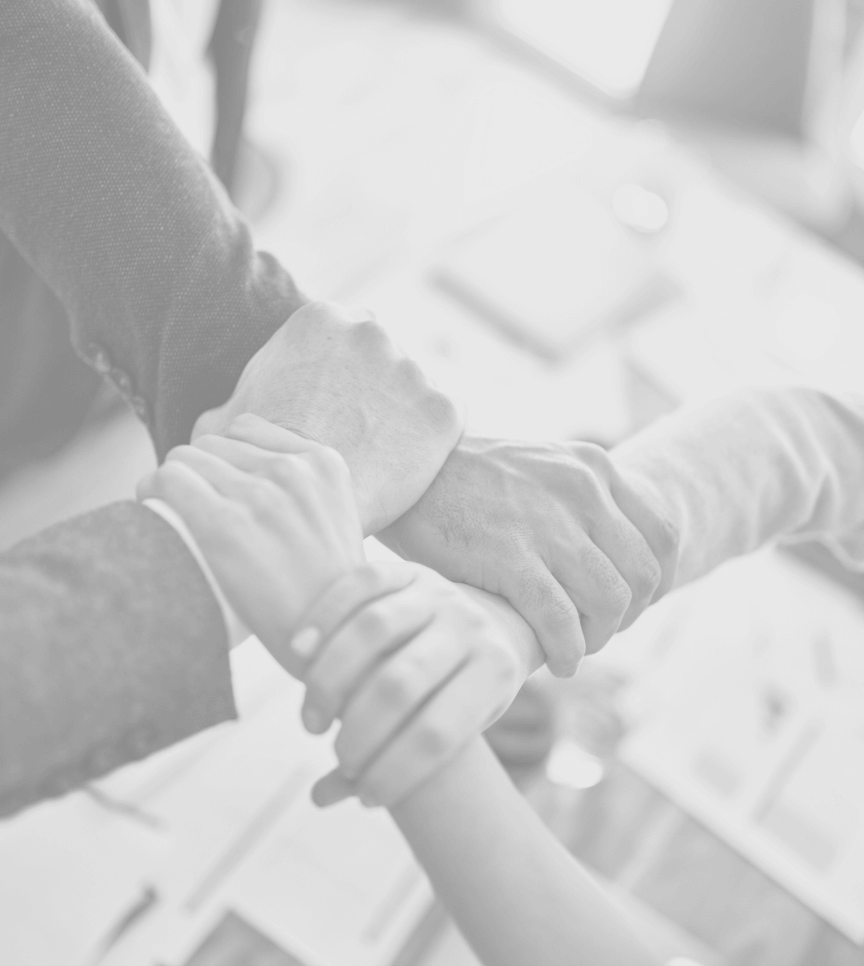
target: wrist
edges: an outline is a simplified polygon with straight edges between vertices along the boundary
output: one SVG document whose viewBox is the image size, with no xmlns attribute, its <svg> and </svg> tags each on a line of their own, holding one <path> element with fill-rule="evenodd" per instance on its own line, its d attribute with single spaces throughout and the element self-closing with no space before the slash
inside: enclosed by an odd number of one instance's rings
<svg viewBox="0 0 864 966">
<path fill-rule="evenodd" d="M 500 596 L 465 584 L 457 584 L 458 587 L 483 608 L 515 655 L 522 681 L 526 679 L 546 662 L 546 656 L 532 628 L 507 600 Z"/>
</svg>

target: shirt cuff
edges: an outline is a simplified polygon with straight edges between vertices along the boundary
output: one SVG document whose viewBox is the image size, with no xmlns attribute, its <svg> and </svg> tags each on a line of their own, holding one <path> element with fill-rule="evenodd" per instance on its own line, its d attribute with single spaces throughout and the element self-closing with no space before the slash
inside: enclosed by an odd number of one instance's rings
<svg viewBox="0 0 864 966">
<path fill-rule="evenodd" d="M 181 518 L 172 507 L 163 501 L 155 498 L 149 498 L 142 501 L 146 507 L 164 519 L 179 535 L 198 564 L 221 610 L 229 642 L 229 647 L 234 648 L 252 635 L 237 615 L 225 596 L 194 538 Z"/>
</svg>

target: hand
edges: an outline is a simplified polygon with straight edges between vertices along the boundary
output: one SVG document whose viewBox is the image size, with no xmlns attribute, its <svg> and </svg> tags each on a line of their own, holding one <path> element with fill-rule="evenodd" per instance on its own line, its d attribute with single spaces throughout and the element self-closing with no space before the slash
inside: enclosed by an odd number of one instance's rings
<svg viewBox="0 0 864 966">
<path fill-rule="evenodd" d="M 201 436 L 194 446 L 179 446 L 169 453 L 165 464 L 139 484 L 138 498 L 157 497 L 170 505 L 185 522 L 231 606 L 288 671 L 296 675 L 299 666 L 288 646 L 298 618 L 334 580 L 363 563 L 362 535 L 348 470 L 342 458 L 335 452 L 250 415 L 238 417 L 228 429 L 236 438 Z M 240 437 L 254 437 L 264 431 L 279 438 L 283 453 L 259 449 Z"/>
<path fill-rule="evenodd" d="M 419 367 L 394 346 L 384 331 L 365 310 L 350 309 L 331 303 L 313 302 L 296 311 L 247 364 L 229 401 L 200 416 L 193 430 L 193 439 L 202 434 L 224 434 L 235 416 L 248 411 L 340 452 L 351 470 L 364 533 L 372 534 L 407 510 L 427 488 L 461 434 L 461 419 L 450 399 L 431 385 Z"/>
<path fill-rule="evenodd" d="M 636 487 L 621 475 L 601 447 L 582 443 L 524 443 L 465 438 L 453 452 L 433 483 L 413 508 L 377 537 L 401 556 L 430 566 L 451 580 L 464 582 L 505 597 L 537 633 L 551 671 L 560 677 L 574 674 L 584 653 L 596 651 L 671 586 L 678 540 L 673 528 Z"/>
<path fill-rule="evenodd" d="M 374 562 L 345 576 L 318 598 L 302 621 L 305 629 L 294 638 L 298 656 L 309 663 L 304 675 L 307 691 L 302 715 L 307 728 L 317 734 L 327 730 L 337 717 L 343 722 L 334 745 L 340 768 L 317 784 L 314 795 L 318 804 L 329 804 L 356 792 L 367 804 L 392 805 L 430 777 L 505 710 L 523 682 L 522 666 L 503 626 L 459 589 L 426 567 L 398 562 Z"/>
</svg>

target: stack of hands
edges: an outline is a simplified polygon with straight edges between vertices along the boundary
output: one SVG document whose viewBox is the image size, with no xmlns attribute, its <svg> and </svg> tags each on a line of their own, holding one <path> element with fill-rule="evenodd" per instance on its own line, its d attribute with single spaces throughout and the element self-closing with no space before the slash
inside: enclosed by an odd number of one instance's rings
<svg viewBox="0 0 864 966">
<path fill-rule="evenodd" d="M 340 768 L 316 785 L 315 800 L 324 805 L 356 792 L 366 804 L 392 806 L 429 777 L 504 712 L 526 678 L 544 660 L 556 675 L 573 675 L 584 654 L 596 651 L 672 586 L 678 541 L 646 483 L 625 477 L 602 448 L 582 443 L 521 443 L 463 437 L 459 411 L 390 340 L 369 314 L 327 303 L 312 303 L 297 311 L 248 364 L 230 401 L 198 419 L 192 445 L 179 447 L 139 486 L 139 498 L 160 498 L 182 517 L 232 609 L 286 670 L 306 684 L 303 723 L 316 734 L 342 721 L 335 746 Z M 408 562 L 365 562 L 362 540 L 372 533 Z"/>
</svg>

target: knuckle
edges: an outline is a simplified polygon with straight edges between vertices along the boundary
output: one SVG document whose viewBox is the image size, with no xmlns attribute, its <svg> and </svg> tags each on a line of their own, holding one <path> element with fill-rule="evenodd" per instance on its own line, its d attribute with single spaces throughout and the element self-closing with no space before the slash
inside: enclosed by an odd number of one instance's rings
<svg viewBox="0 0 864 966">
<path fill-rule="evenodd" d="M 622 616 L 629 607 L 633 597 L 633 593 L 630 587 L 616 572 L 617 579 L 613 580 L 606 594 L 606 609 L 616 618 Z"/>
<path fill-rule="evenodd" d="M 307 303 L 295 312 L 294 316 L 300 316 L 302 319 L 308 317 L 315 320 L 323 320 L 334 321 L 340 318 L 341 314 L 341 307 L 333 302 L 318 299 Z"/>
<path fill-rule="evenodd" d="M 246 503 L 254 515 L 267 518 L 271 515 L 277 505 L 278 498 L 281 492 L 275 483 L 270 480 L 257 477 L 250 477 L 244 484 Z"/>
<path fill-rule="evenodd" d="M 633 590 L 639 592 L 637 596 L 651 596 L 659 585 L 662 578 L 662 570 L 659 563 L 652 553 L 648 552 L 640 559 L 637 571 L 637 587 Z"/>
<path fill-rule="evenodd" d="M 179 460 L 196 455 L 196 448 L 189 444 L 181 444 L 172 448 L 167 454 L 164 465 L 170 465 L 171 461 Z"/>
<path fill-rule="evenodd" d="M 388 562 L 374 561 L 365 564 L 355 572 L 360 592 L 365 594 L 370 595 L 378 591 L 381 587 L 386 586 L 387 580 L 386 567 Z"/>
<path fill-rule="evenodd" d="M 418 752 L 425 758 L 437 758 L 446 753 L 453 746 L 453 738 L 448 729 L 441 721 L 424 721 L 418 726 L 415 741 Z"/>
<path fill-rule="evenodd" d="M 589 501 L 591 506 L 603 502 L 604 487 L 599 479 L 598 475 L 591 466 L 579 461 L 572 465 L 571 469 L 572 477 L 572 483 L 578 491 L 580 504 L 584 504 Z"/>
<path fill-rule="evenodd" d="M 196 437 L 194 441 L 194 446 L 198 448 L 207 449 L 214 446 L 219 446 L 225 438 L 215 433 L 203 433 Z M 234 425 L 235 420 L 231 422 Z"/>
<path fill-rule="evenodd" d="M 558 586 L 549 573 L 532 567 L 522 571 L 519 578 L 519 598 L 525 606 L 544 612 L 547 622 L 554 627 L 568 627 L 579 620 L 575 607 Z"/>
<path fill-rule="evenodd" d="M 446 433 L 457 432 L 461 429 L 461 419 L 459 409 L 451 397 L 436 387 L 428 386 L 425 406 L 427 417 L 431 424 L 441 431 Z"/>
<path fill-rule="evenodd" d="M 602 613 L 623 613 L 629 605 L 632 595 L 630 587 L 606 555 L 593 545 L 582 548 L 579 554 L 581 569 L 589 576 L 599 595 L 596 605 Z"/>
<path fill-rule="evenodd" d="M 350 477 L 348 467 L 342 456 L 334 448 L 323 446 L 312 452 L 311 456 L 313 463 L 322 475 L 333 481 L 344 481 Z"/>
<path fill-rule="evenodd" d="M 275 455 L 267 462 L 268 470 L 268 476 L 282 488 L 287 489 L 297 480 L 297 468 L 296 461 L 289 456 L 281 455 Z"/>
<path fill-rule="evenodd" d="M 680 545 L 680 532 L 678 527 L 668 518 L 664 516 L 660 518 L 660 524 L 658 528 L 658 551 L 660 555 L 665 556 L 673 554 L 677 552 Z"/>
<path fill-rule="evenodd" d="M 372 603 L 359 614 L 356 619 L 356 628 L 362 638 L 371 643 L 379 642 L 387 638 L 390 632 L 390 620 L 385 608 L 379 603 Z"/>
<path fill-rule="evenodd" d="M 234 431 L 241 431 L 253 427 L 263 421 L 252 413 L 245 412 L 234 416 L 230 422 L 228 428 L 229 432 Z M 212 436 L 216 434 L 206 434 Z"/>
<path fill-rule="evenodd" d="M 587 464 L 595 468 L 605 468 L 609 463 L 609 456 L 607 451 L 597 443 L 580 441 L 575 443 L 570 444 L 569 448 L 571 453 L 577 458 Z"/>
<path fill-rule="evenodd" d="M 390 339 L 384 327 L 375 318 L 368 318 L 353 323 L 351 331 L 355 340 L 361 345 L 372 348 L 378 348 L 390 344 Z"/>
<path fill-rule="evenodd" d="M 174 451 L 171 452 L 164 463 L 159 467 L 154 475 L 154 479 L 164 482 L 170 482 L 184 477 L 184 471 L 181 467 L 180 460 L 172 455 Z"/>
<path fill-rule="evenodd" d="M 409 668 L 396 664 L 382 669 L 378 676 L 376 684 L 376 696 L 382 703 L 392 706 L 405 704 L 410 698 L 412 687 L 412 675 Z"/>
</svg>

